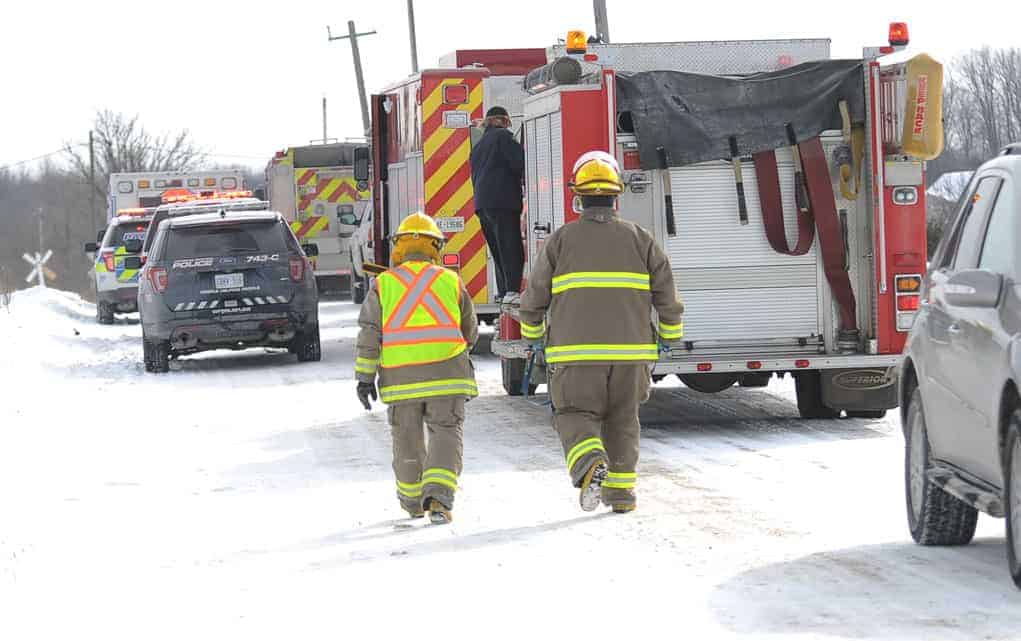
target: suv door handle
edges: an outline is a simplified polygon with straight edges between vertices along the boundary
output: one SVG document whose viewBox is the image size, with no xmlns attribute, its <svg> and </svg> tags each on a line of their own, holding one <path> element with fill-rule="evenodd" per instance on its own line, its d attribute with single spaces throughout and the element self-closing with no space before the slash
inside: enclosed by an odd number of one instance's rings
<svg viewBox="0 0 1021 641">
<path fill-rule="evenodd" d="M 960 325 L 956 323 L 952 323 L 952 324 L 948 326 L 947 330 L 949 334 L 954 335 L 958 335 L 962 334 L 962 329 Z"/>
</svg>

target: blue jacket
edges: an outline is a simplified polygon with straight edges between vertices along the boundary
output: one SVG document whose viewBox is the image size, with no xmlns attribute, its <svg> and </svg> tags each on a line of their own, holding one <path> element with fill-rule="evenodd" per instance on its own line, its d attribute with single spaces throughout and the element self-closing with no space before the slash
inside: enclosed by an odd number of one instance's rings
<svg viewBox="0 0 1021 641">
<path fill-rule="evenodd" d="M 502 127 L 488 127 L 471 152 L 470 158 L 474 191 L 474 204 L 476 211 L 488 209 L 522 210 L 522 193 L 521 186 L 524 167 L 524 155 L 522 147 L 514 138 L 510 130 Z"/>
</svg>

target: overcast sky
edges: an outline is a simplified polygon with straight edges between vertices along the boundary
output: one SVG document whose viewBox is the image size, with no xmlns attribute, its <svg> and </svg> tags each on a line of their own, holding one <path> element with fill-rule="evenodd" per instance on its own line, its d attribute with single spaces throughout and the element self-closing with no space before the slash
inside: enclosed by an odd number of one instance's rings
<svg viewBox="0 0 1021 641">
<path fill-rule="evenodd" d="M 236 2 L 177 0 L 166 2 L 55 2 L 5 1 L 0 20 L 0 58 L 3 77 L 0 104 L 0 167 L 58 149 L 64 140 L 85 141 L 94 111 L 103 108 L 137 115 L 154 132 L 188 128 L 200 144 L 217 156 L 214 160 L 262 167 L 275 150 L 321 137 L 321 97 L 327 96 L 329 136 L 339 138 L 360 135 L 361 120 L 348 41 L 327 42 L 326 26 L 345 33 L 347 20 L 354 19 L 360 31 L 376 30 L 378 34 L 359 40 L 369 93 L 410 73 L 406 0 Z M 988 3 L 997 10 L 971 11 L 968 3 L 913 2 L 861 0 L 833 2 L 795 0 L 718 2 L 607 0 L 611 40 L 621 42 L 830 37 L 835 57 L 858 57 L 864 44 L 885 44 L 887 24 L 892 20 L 909 21 L 913 48 L 946 60 L 969 48 L 1017 46 L 1021 2 Z M 545 47 L 573 27 L 593 31 L 592 4 L 587 0 L 552 0 L 479 3 L 416 0 L 416 13 L 420 67 L 434 66 L 441 55 L 458 48 Z"/>
</svg>

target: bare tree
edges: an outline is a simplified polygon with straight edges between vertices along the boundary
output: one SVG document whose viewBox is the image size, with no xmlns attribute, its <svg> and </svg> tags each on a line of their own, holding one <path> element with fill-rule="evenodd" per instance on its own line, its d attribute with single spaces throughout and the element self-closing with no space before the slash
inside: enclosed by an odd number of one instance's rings
<svg viewBox="0 0 1021 641">
<path fill-rule="evenodd" d="M 106 198 L 110 174 L 122 172 L 185 170 L 192 169 L 203 161 L 205 152 L 194 143 L 187 128 L 175 133 L 152 134 L 141 125 L 137 115 L 131 116 L 109 110 L 98 111 L 94 121 L 96 183 L 93 187 L 101 197 Z M 89 178 L 89 149 L 81 145 L 67 142 L 65 148 L 72 169 L 87 183 Z"/>
</svg>

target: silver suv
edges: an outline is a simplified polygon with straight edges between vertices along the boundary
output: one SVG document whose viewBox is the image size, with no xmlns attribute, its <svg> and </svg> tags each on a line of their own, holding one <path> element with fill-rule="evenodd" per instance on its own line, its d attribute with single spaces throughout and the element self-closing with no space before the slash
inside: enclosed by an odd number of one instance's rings
<svg viewBox="0 0 1021 641">
<path fill-rule="evenodd" d="M 898 309 L 919 309 L 907 345 L 900 379 L 902 418 L 906 440 L 905 472 L 908 521 L 913 539 L 921 545 L 964 545 L 973 539 L 979 511 L 1006 519 L 1007 559 L 1014 584 L 1021 588 L 1021 392 L 1021 263 L 1021 145 L 1014 145 L 978 169 L 961 198 L 956 214 L 932 260 L 928 276 L 912 294 L 910 283 L 898 284 Z"/>
</svg>

